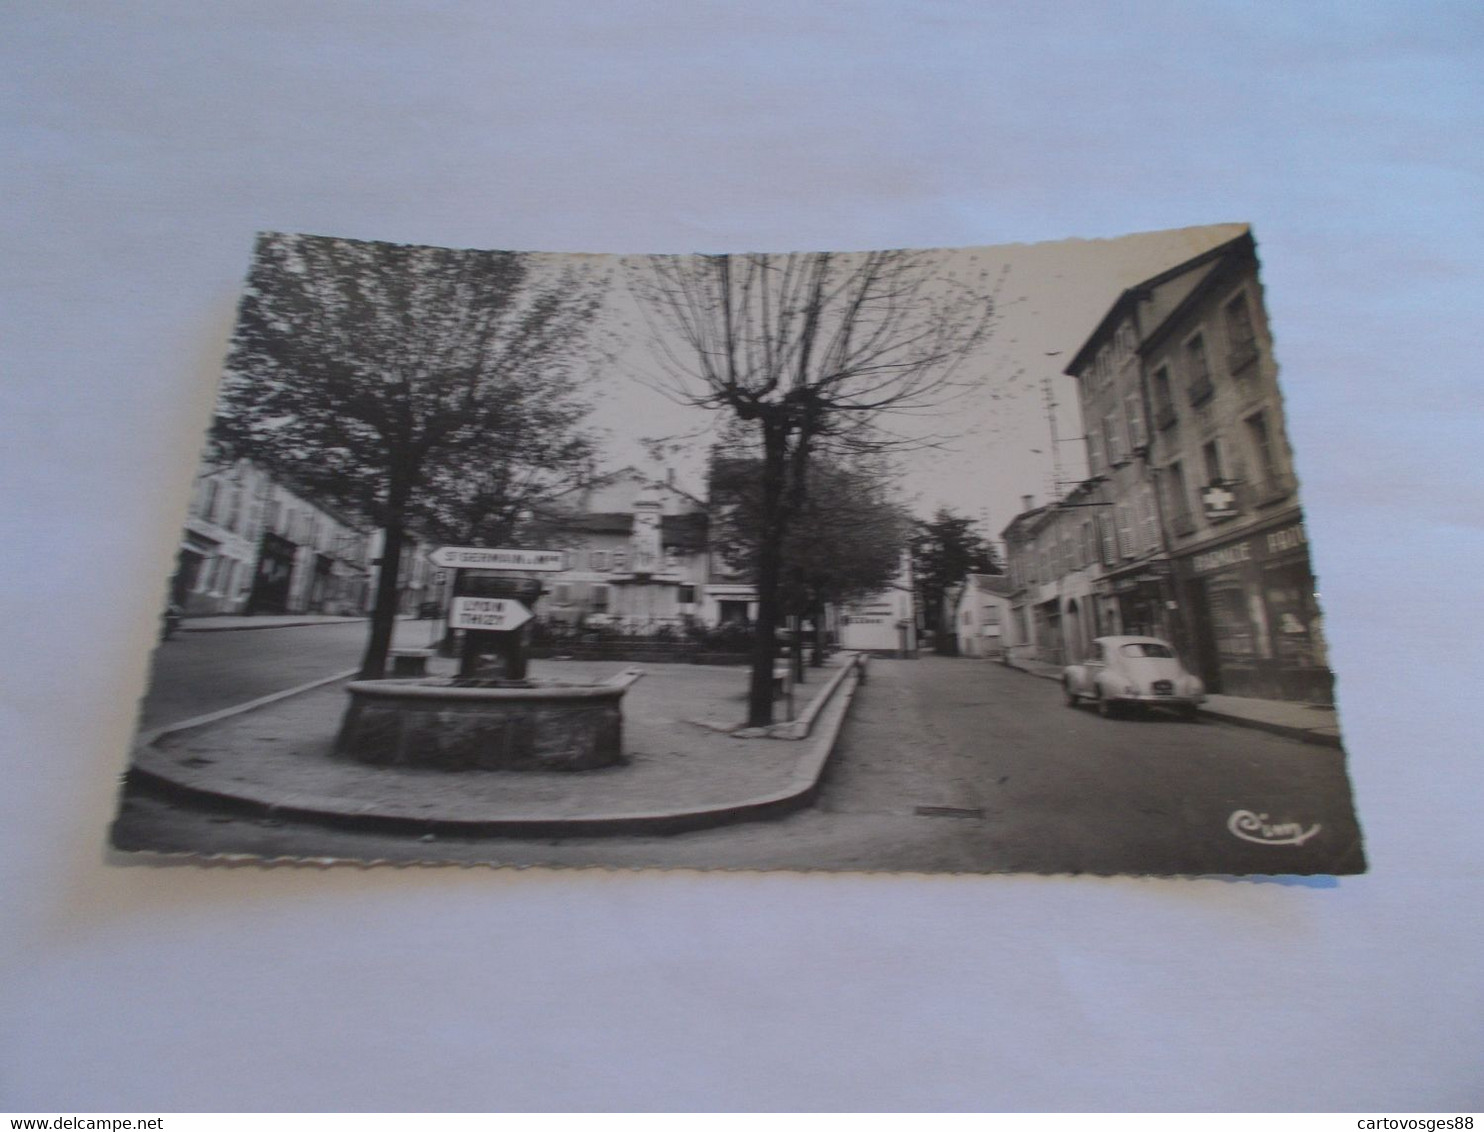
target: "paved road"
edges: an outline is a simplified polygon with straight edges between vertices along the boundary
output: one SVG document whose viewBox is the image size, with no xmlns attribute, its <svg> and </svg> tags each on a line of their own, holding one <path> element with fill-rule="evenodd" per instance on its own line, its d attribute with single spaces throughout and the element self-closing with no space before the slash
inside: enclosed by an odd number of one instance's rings
<svg viewBox="0 0 1484 1132">
<path fill-rule="evenodd" d="M 355 667 L 361 659 L 369 631 L 369 621 L 221 632 L 181 632 L 158 647 L 153 658 L 150 687 L 141 707 L 141 729 L 148 730 L 245 702 Z M 398 643 L 425 645 L 434 622 L 403 621 L 398 624 Z"/>
<path fill-rule="evenodd" d="M 371 835 L 171 809 L 152 798 L 131 799 L 132 817 L 152 827 L 152 838 L 175 838 L 181 850 L 372 859 L 415 859 L 588 866 L 972 871 L 1223 873 L 1348 870 L 1360 862 L 1341 752 L 1250 730 L 1170 719 L 1108 720 L 1063 705 L 1057 684 L 982 662 L 927 658 L 917 662 L 878 662 L 852 709 L 832 771 L 816 807 L 784 818 L 670 837 L 545 841 L 437 839 Z M 1232 836 L 1227 820 L 1240 809 L 1320 831 L 1297 846 L 1251 844 Z"/>
</svg>

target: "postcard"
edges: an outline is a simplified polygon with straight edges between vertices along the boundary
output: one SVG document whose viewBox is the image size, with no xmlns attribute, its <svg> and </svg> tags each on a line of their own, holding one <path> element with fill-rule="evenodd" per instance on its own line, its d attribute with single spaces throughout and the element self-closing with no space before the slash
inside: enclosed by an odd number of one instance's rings
<svg viewBox="0 0 1484 1132">
<path fill-rule="evenodd" d="M 1134 875 L 1337 875 L 1365 870 L 1254 233 L 1228 223 L 1106 240 L 941 250 L 586 256 L 427 247 L 268 231 L 243 244 L 248 273 L 179 544 L 111 843 L 117 850 L 183 858 L 665 868 Z"/>
</svg>

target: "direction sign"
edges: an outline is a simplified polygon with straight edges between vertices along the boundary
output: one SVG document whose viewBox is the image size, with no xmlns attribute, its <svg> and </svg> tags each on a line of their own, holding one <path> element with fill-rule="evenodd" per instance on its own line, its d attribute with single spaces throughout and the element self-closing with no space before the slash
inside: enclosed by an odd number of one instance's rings
<svg viewBox="0 0 1484 1132">
<path fill-rule="evenodd" d="M 448 626 L 453 629 L 492 631 L 509 631 L 519 628 L 532 618 L 533 614 L 526 606 L 515 600 L 500 598 L 455 597 L 452 602 Z"/>
<path fill-rule="evenodd" d="M 548 550 L 500 549 L 461 547 L 441 547 L 430 555 L 431 563 L 442 568 L 471 569 L 500 569 L 542 571 L 559 571 L 566 568 L 564 552 Z"/>
</svg>

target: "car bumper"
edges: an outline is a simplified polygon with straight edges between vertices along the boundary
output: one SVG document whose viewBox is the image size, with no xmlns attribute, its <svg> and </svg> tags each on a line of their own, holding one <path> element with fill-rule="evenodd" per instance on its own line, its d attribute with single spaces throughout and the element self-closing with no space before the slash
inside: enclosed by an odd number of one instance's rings
<svg viewBox="0 0 1484 1132">
<path fill-rule="evenodd" d="M 1147 694 L 1124 694 L 1109 697 L 1114 703 L 1133 704 L 1148 706 L 1190 707 L 1198 706 L 1205 701 L 1205 696 L 1192 696 Z"/>
</svg>

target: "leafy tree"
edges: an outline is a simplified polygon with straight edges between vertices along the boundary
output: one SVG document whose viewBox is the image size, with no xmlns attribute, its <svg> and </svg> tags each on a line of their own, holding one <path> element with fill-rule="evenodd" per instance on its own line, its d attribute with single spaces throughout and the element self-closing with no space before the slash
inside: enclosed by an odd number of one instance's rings
<svg viewBox="0 0 1484 1132">
<path fill-rule="evenodd" d="M 924 627 L 935 632 L 936 652 L 952 651 L 951 637 L 942 621 L 942 601 L 949 589 L 962 581 L 967 573 L 1000 574 L 1001 569 L 995 558 L 993 547 L 975 530 L 973 520 L 954 514 L 951 510 L 939 508 L 931 521 L 917 521 L 910 542 L 919 608 L 923 611 Z"/>
<path fill-rule="evenodd" d="M 802 507 L 783 544 L 780 598 L 784 615 L 810 621 L 815 628 L 815 664 L 823 662 L 822 635 L 825 607 L 842 605 L 888 588 L 897 577 L 913 524 L 909 513 L 892 498 L 890 474 L 882 461 L 858 458 L 848 463 L 811 466 Z M 728 565 L 754 579 L 762 556 L 757 534 L 762 526 L 761 459 L 714 452 L 710 472 L 710 498 L 714 544 Z M 802 678 L 802 643 L 796 635 L 796 663 Z"/>
<path fill-rule="evenodd" d="M 400 556 L 410 530 L 475 541 L 503 535 L 521 510 L 585 472 L 591 447 L 576 427 L 585 412 L 581 371 L 588 329 L 600 302 L 602 279 L 551 270 L 542 262 L 521 253 L 445 249 L 267 232 L 259 237 L 238 315 L 214 429 L 217 443 L 283 473 L 324 499 L 383 528 L 384 540 L 370 634 L 361 670 L 363 679 L 383 676 L 395 621 Z"/>
<path fill-rule="evenodd" d="M 683 403 L 726 413 L 750 433 L 761 451 L 755 543 L 758 614 L 749 690 L 749 724 L 759 727 L 772 721 L 771 671 L 785 599 L 785 543 L 802 516 L 810 484 L 809 468 L 823 452 L 878 451 L 902 441 L 887 430 L 894 415 L 932 410 L 956 391 L 955 374 L 989 332 L 995 304 L 976 279 L 946 278 L 942 257 L 926 252 L 889 251 L 853 254 L 814 253 L 649 257 L 628 261 L 630 284 L 650 322 L 662 389 Z"/>
</svg>

